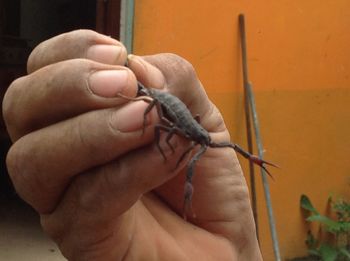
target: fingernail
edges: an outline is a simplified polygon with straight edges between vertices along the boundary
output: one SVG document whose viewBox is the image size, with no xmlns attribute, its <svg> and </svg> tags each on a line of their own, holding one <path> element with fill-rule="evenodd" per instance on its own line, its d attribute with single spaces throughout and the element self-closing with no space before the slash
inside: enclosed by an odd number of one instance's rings
<svg viewBox="0 0 350 261">
<path fill-rule="evenodd" d="M 154 88 L 160 89 L 164 88 L 165 84 L 165 80 L 164 76 L 160 70 L 156 67 L 145 61 L 142 57 L 131 54 L 129 54 L 128 57 L 129 66 L 128 67 L 134 72 L 137 77 L 138 78 L 143 79 L 143 81 L 146 85 L 151 86 Z"/>
<path fill-rule="evenodd" d="M 106 45 L 100 44 L 102 45 L 94 45 L 89 48 L 87 52 L 87 58 L 101 63 L 110 64 L 124 64 L 126 59 L 126 51 L 124 47 L 116 45 Z"/>
<path fill-rule="evenodd" d="M 131 132 L 139 130 L 143 128 L 144 120 L 144 113 L 146 109 L 149 104 L 142 101 L 138 101 L 136 102 L 132 102 L 119 109 L 116 113 L 112 114 L 111 121 L 111 126 L 116 129 L 122 132 Z M 148 125 L 152 122 L 151 118 L 154 118 L 149 114 L 152 114 L 153 109 L 147 116 L 146 125 Z"/>
<path fill-rule="evenodd" d="M 90 75 L 89 80 L 89 86 L 92 92 L 97 95 L 104 97 L 114 97 L 124 89 L 127 84 L 128 78 L 128 71 L 123 69 L 118 70 L 105 70 L 97 71 Z"/>
</svg>

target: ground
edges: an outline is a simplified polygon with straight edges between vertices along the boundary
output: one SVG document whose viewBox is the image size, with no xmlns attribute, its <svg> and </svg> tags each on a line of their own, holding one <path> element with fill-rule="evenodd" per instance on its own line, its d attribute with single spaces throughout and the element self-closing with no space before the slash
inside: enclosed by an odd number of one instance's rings
<svg viewBox="0 0 350 261">
<path fill-rule="evenodd" d="M 27 205 L 15 197 L 10 199 L 0 199 L 0 232 L 0 260 L 15 261 L 20 261 L 24 260 L 29 261 L 37 261 L 41 260 L 54 261 L 62 261 L 66 260 L 62 255 L 54 243 L 45 235 L 40 226 L 39 216 Z"/>
</svg>

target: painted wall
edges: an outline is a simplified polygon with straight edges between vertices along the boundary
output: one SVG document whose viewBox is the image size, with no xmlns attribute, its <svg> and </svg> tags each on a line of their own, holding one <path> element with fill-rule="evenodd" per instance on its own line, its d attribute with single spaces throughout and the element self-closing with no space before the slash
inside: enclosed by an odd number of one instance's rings
<svg viewBox="0 0 350 261">
<path fill-rule="evenodd" d="M 209 95 L 222 112 L 230 131 L 232 140 L 246 146 L 244 113 L 242 101 L 242 79 L 238 24 L 238 14 L 244 12 L 246 20 L 250 77 L 254 87 L 264 146 L 266 150 L 265 157 L 281 166 L 280 170 L 272 170 L 276 180 L 270 182 L 270 186 L 282 257 L 289 258 L 306 254 L 305 242 L 306 230 L 299 207 L 300 194 L 307 194 L 319 210 L 325 209 L 327 197 L 332 193 L 349 198 L 350 162 L 350 2 L 346 0 L 302 0 L 286 1 L 260 0 L 212 1 L 198 0 L 186 1 L 136 0 L 134 42 L 134 53 L 139 54 L 147 54 L 163 52 L 174 52 L 188 59 L 194 66 Z M 258 177 L 258 200 L 261 246 L 265 260 L 274 260 L 261 181 Z M 247 171 L 247 165 L 242 159 L 243 166 Z"/>
</svg>

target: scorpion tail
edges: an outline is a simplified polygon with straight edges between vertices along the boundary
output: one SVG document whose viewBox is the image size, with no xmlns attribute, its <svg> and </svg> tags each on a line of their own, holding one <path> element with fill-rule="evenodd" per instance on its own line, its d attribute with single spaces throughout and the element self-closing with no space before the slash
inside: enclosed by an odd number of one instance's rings
<svg viewBox="0 0 350 261">
<path fill-rule="evenodd" d="M 198 161 L 202 154 L 207 150 L 207 146 L 203 145 L 202 145 L 198 152 L 196 152 L 196 153 L 190 161 L 188 165 L 188 170 L 186 176 L 186 181 L 184 191 L 184 200 L 183 213 L 183 217 L 186 221 L 186 215 L 189 210 L 192 214 L 192 217 L 195 218 L 195 214 L 192 208 L 192 201 L 193 189 L 192 180 L 194 172 L 194 169 L 196 161 Z M 186 153 L 190 151 L 196 144 L 192 144 L 188 150 L 187 149 Z"/>
<path fill-rule="evenodd" d="M 216 148 L 229 147 L 233 149 L 247 159 L 255 164 L 260 166 L 273 180 L 273 177 L 269 171 L 267 169 L 265 165 L 268 165 L 279 168 L 278 167 L 278 166 L 274 164 L 264 160 L 246 151 L 242 148 L 239 145 L 227 142 L 219 143 L 214 143 L 212 142 L 208 145 L 211 147 Z"/>
<path fill-rule="evenodd" d="M 194 191 L 193 186 L 190 181 L 186 181 L 184 189 L 184 196 L 183 213 L 183 218 L 186 222 L 187 218 L 187 214 L 190 213 L 192 213 L 192 217 L 195 218 L 195 215 L 192 206 L 192 201 L 193 189 Z"/>
</svg>

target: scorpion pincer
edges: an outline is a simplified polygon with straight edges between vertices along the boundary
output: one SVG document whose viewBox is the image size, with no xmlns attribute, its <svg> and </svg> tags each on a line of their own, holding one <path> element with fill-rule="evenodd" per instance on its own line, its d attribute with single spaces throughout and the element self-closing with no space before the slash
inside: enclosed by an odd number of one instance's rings
<svg viewBox="0 0 350 261">
<path fill-rule="evenodd" d="M 249 153 L 236 144 L 228 142 L 216 143 L 212 142 L 209 133 L 200 124 L 200 120 L 199 116 L 193 117 L 192 115 L 184 103 L 177 97 L 169 93 L 155 89 L 147 88 L 138 81 L 138 92 L 136 98 L 127 97 L 119 94 L 119 96 L 129 100 L 144 100 L 149 104 L 144 113 L 144 129 L 146 125 L 146 116 L 155 105 L 161 121 L 161 123 L 155 125 L 155 138 L 157 146 L 165 161 L 166 157 L 159 143 L 160 139 L 160 132 L 163 131 L 168 132 L 166 139 L 167 144 L 173 152 L 174 150 L 170 142 L 173 135 L 177 134 L 192 141 L 192 144 L 189 146 L 178 160 L 176 166 L 175 170 L 182 160 L 198 145 L 200 145 L 199 149 L 190 160 L 188 165 L 184 190 L 184 195 L 183 216 L 186 220 L 186 213 L 190 210 L 192 210 L 191 204 L 193 192 L 192 180 L 193 178 L 195 164 L 206 151 L 208 147 L 215 148 L 223 148 L 228 147 L 233 149 L 247 159 L 255 164 L 259 165 L 263 169 L 272 177 L 265 165 L 277 166 L 258 157 Z"/>
</svg>

